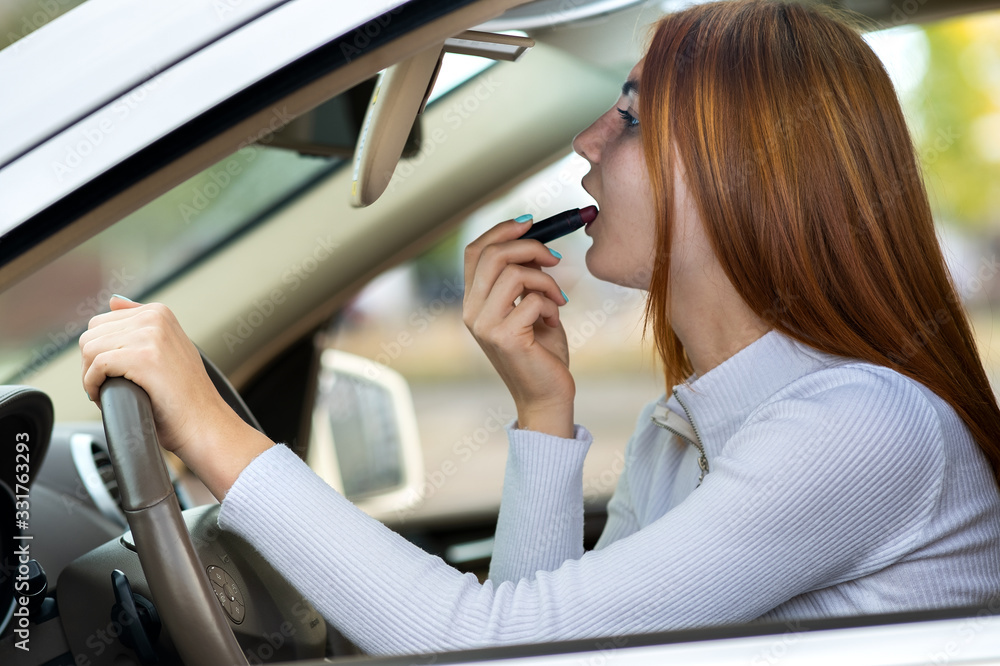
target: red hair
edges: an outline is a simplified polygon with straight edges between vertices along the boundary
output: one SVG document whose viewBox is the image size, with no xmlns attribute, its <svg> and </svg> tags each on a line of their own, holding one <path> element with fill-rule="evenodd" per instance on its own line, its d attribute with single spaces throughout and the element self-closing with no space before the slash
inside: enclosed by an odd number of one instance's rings
<svg viewBox="0 0 1000 666">
<path fill-rule="evenodd" d="M 1000 484 L 1000 410 L 982 366 L 968 322 L 940 251 L 915 151 L 892 84 L 879 59 L 855 30 L 828 12 L 790 2 L 743 0 L 700 5 L 664 17 L 655 27 L 639 83 L 639 104 L 644 150 L 656 205 L 657 249 L 646 312 L 669 386 L 680 382 L 693 371 L 669 320 L 669 261 L 671 246 L 674 148 L 685 169 L 688 184 L 716 255 L 730 280 L 750 309 L 775 329 L 821 351 L 888 367 L 927 386 L 954 408 L 981 447 Z"/>
</svg>

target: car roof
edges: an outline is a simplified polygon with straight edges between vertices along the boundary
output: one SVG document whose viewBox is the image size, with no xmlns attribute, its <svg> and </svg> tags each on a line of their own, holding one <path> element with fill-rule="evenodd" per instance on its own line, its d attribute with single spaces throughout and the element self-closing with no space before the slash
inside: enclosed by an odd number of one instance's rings
<svg viewBox="0 0 1000 666">
<path fill-rule="evenodd" d="M 0 107 L 0 166 L 5 165 L 50 137 L 227 34 L 288 0 L 248 0 L 232 5 L 215 5 L 194 0 L 156 0 L 140 3 L 123 0 L 89 0 L 0 52 L 0 78 L 14 89 L 32 91 L 14 103 Z"/>
</svg>

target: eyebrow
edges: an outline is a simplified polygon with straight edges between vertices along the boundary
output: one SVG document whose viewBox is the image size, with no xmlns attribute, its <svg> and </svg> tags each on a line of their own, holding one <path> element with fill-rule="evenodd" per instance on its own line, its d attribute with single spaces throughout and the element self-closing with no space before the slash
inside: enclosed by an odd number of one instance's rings
<svg viewBox="0 0 1000 666">
<path fill-rule="evenodd" d="M 639 89 L 638 81 L 635 79 L 628 79 L 622 86 L 621 91 L 623 96 L 628 96 L 634 93 L 638 95 Z"/>
</svg>

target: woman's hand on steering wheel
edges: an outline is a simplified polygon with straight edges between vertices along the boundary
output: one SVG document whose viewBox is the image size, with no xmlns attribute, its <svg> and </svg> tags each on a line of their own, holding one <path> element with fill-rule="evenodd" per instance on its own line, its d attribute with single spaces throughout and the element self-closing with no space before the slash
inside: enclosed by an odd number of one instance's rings
<svg viewBox="0 0 1000 666">
<path fill-rule="evenodd" d="M 573 401 L 575 396 L 575 383 L 568 369 L 569 353 L 566 334 L 560 320 L 559 309 L 567 300 L 555 280 L 540 269 L 556 265 L 559 259 L 537 240 L 519 240 L 529 225 L 507 220 L 490 229 L 467 247 L 465 253 L 463 318 L 466 325 L 505 383 L 515 402 L 519 427 L 568 438 L 574 435 Z"/>
<path fill-rule="evenodd" d="M 266 437 L 243 422 L 217 392 L 206 372 L 198 350 L 183 331 L 173 313 L 163 304 L 138 304 L 115 296 L 111 300 L 111 312 L 95 316 L 79 340 L 82 353 L 84 388 L 91 400 L 98 402 L 101 386 L 107 377 L 125 377 L 144 389 L 150 397 L 160 445 L 180 457 L 221 501 L 246 464 L 273 443 Z"/>
</svg>

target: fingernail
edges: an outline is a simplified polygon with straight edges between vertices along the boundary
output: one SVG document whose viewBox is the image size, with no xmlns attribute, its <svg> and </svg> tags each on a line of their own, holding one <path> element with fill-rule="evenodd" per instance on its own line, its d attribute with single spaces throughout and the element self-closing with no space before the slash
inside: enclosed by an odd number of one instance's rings
<svg viewBox="0 0 1000 666">
<path fill-rule="evenodd" d="M 513 220 L 517 223 L 524 223 L 529 221 L 532 219 L 532 215 L 528 214 L 525 214 L 518 217 Z"/>
<path fill-rule="evenodd" d="M 567 301 L 567 304 L 569 300 L 567 295 L 566 294 L 562 289 L 561 292 L 561 293 L 566 303 Z"/>
<path fill-rule="evenodd" d="M 86 396 L 88 401 L 92 401 L 92 400 L 89 394 L 85 390 L 85 394 Z"/>
<path fill-rule="evenodd" d="M 554 249 L 548 248 L 551 254 L 558 259 L 562 259 L 562 255 Z"/>
<path fill-rule="evenodd" d="M 117 298 L 131 303 L 135 302 L 131 299 L 122 295 L 116 293 L 111 296 L 115 298 Z"/>
</svg>

